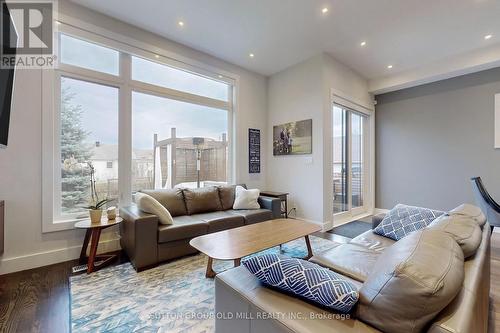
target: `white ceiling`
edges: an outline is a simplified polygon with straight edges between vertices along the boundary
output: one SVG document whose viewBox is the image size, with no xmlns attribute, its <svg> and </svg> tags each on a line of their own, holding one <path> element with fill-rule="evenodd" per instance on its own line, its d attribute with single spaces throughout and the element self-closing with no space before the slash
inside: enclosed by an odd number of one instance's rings
<svg viewBox="0 0 500 333">
<path fill-rule="evenodd" d="M 271 75 L 321 52 L 327 52 L 368 79 L 379 79 L 452 59 L 472 52 L 477 53 L 500 42 L 500 0 L 250 0 L 140 0 L 72 0 L 74 2 L 145 29 L 232 63 L 265 75 Z M 325 7 L 330 8 L 326 16 L 320 10 Z M 180 19 L 185 22 L 184 28 L 176 24 Z M 494 36 L 488 40 L 483 39 L 488 33 Z M 360 46 L 361 41 L 367 41 L 365 48 Z M 249 58 L 249 53 L 255 53 L 255 58 Z M 390 63 L 394 66 L 390 71 L 387 67 Z"/>
</svg>

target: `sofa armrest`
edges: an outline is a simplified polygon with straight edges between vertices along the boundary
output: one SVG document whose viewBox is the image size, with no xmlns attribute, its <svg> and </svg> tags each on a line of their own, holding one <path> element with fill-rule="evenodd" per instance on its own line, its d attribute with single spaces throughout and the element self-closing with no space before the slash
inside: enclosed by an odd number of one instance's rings
<svg viewBox="0 0 500 333">
<path fill-rule="evenodd" d="M 374 215 L 372 218 L 372 229 L 375 229 L 382 221 L 386 215 L 385 213 L 379 213 L 381 214 Z"/>
<path fill-rule="evenodd" d="M 281 200 L 278 198 L 269 197 L 263 196 L 258 197 L 258 202 L 261 208 L 270 210 L 272 211 L 273 219 L 280 218 L 281 216 Z"/>
<path fill-rule="evenodd" d="M 141 211 L 134 205 L 127 207 L 120 208 L 120 215 L 124 220 L 120 225 L 121 240 L 120 241 L 122 249 L 126 252 L 132 264 L 137 271 L 156 265 L 158 261 L 158 228 L 159 220 L 156 215 L 148 214 Z"/>
</svg>

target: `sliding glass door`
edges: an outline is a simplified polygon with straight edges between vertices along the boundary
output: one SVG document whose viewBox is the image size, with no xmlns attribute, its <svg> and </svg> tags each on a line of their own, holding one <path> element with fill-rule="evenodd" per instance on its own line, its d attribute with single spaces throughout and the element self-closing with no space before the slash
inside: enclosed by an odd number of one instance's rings
<svg viewBox="0 0 500 333">
<path fill-rule="evenodd" d="M 333 109 L 333 186 L 333 213 L 336 217 L 343 218 L 348 218 L 361 214 L 366 211 L 365 203 L 367 174 L 367 166 L 365 162 L 367 154 L 366 136 L 367 116 L 347 108 L 340 105 L 334 104 Z"/>
</svg>

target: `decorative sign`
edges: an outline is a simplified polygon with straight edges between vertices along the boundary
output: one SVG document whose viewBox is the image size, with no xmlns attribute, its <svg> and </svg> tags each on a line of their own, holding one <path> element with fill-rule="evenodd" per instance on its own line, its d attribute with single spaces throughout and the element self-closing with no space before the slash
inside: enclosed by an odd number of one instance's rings
<svg viewBox="0 0 500 333">
<path fill-rule="evenodd" d="M 495 139 L 494 148 L 500 148 L 500 94 L 496 94 L 495 97 L 495 118 L 494 120 L 495 124 L 494 129 L 495 127 Z"/>
<path fill-rule="evenodd" d="M 261 154 L 260 153 L 260 129 L 250 129 L 248 134 L 249 146 L 249 173 L 260 173 L 260 167 L 261 163 L 260 158 Z"/>
</svg>

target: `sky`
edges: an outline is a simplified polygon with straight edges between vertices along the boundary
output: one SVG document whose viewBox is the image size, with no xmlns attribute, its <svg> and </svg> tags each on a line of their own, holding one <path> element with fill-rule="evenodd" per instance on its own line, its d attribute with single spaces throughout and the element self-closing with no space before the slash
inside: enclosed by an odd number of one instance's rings
<svg viewBox="0 0 500 333">
<path fill-rule="evenodd" d="M 134 92 L 132 96 L 132 101 L 133 117 L 132 121 L 133 145 L 134 148 L 152 148 L 153 144 L 153 135 L 158 133 L 158 139 L 162 140 L 170 137 L 171 128 L 175 127 L 177 137 L 191 137 L 196 136 L 221 140 L 222 134 L 227 132 L 228 119 L 227 117 L 228 111 L 211 108 L 177 101 L 150 95 Z"/>
<path fill-rule="evenodd" d="M 61 62 L 115 75 L 119 75 L 119 52 L 115 50 L 90 43 L 62 34 L 60 36 L 60 50 Z"/>
<path fill-rule="evenodd" d="M 93 143 L 99 141 L 104 144 L 118 144 L 118 89 L 116 88 L 87 82 L 68 78 L 63 78 L 61 84 L 62 89 L 67 88 L 72 93 L 74 93 L 74 97 L 71 103 L 74 105 L 80 105 L 83 111 L 82 116 L 82 124 L 84 129 L 89 132 L 88 142 Z"/>
</svg>

